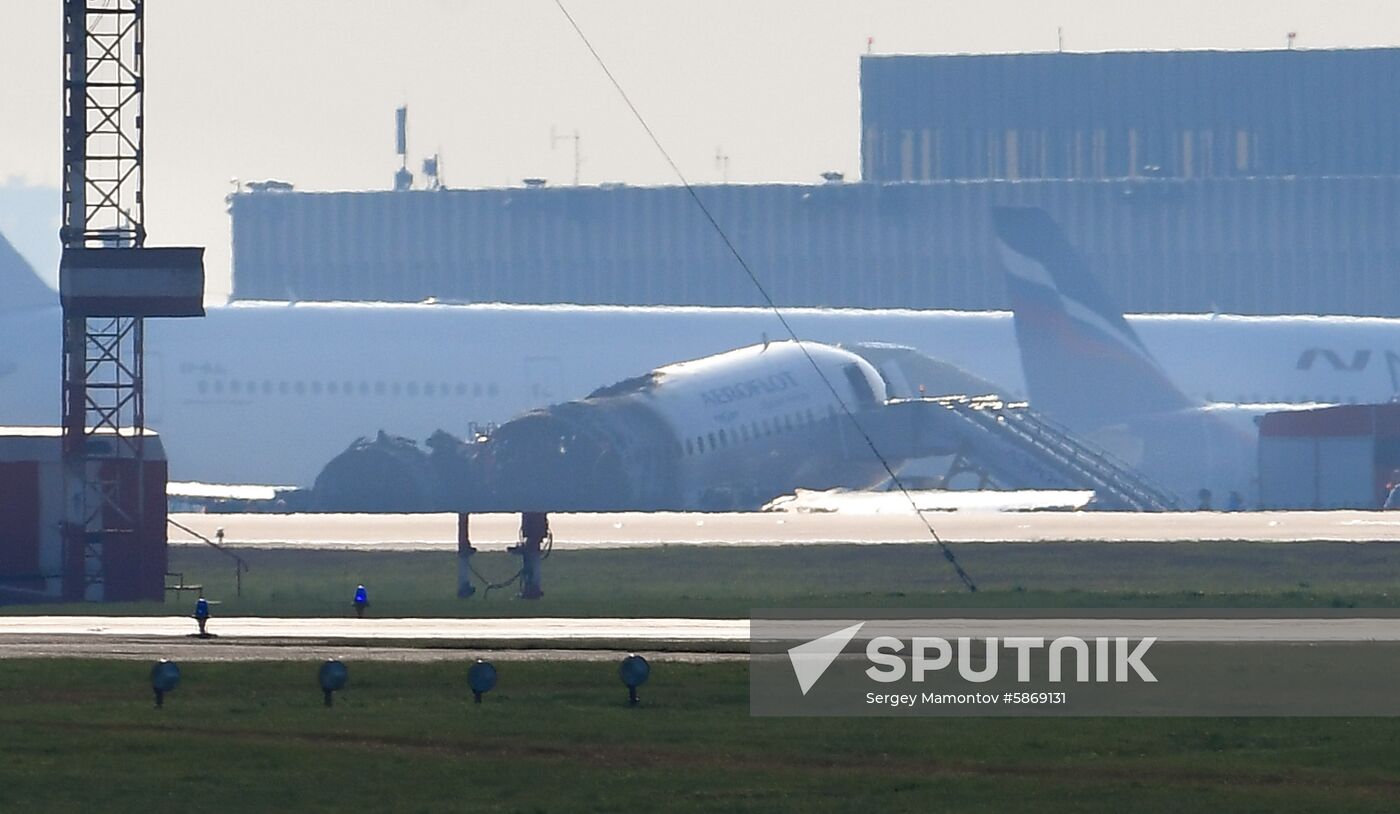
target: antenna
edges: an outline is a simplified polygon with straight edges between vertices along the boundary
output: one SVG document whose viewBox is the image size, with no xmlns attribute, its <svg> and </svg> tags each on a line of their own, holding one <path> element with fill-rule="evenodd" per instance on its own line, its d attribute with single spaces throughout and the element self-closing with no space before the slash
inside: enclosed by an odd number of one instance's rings
<svg viewBox="0 0 1400 814">
<path fill-rule="evenodd" d="M 729 168 L 730 158 L 728 154 L 724 152 L 722 146 L 717 146 L 715 153 L 715 167 L 721 171 L 722 182 L 726 184 L 729 182 Z"/>
<path fill-rule="evenodd" d="M 552 124 L 550 132 L 550 136 L 551 150 L 555 149 L 559 141 L 565 141 L 572 140 L 574 149 L 574 164 L 573 185 L 577 186 L 580 182 L 580 172 L 581 160 L 580 145 L 581 139 L 579 131 L 576 129 L 570 134 L 561 135 L 556 132 L 556 128 Z"/>
<path fill-rule="evenodd" d="M 1297 31 L 1291 31 L 1287 33 L 1287 50 L 1293 50 L 1295 40 L 1297 36 Z"/>
<path fill-rule="evenodd" d="M 396 137 L 396 152 L 401 160 L 401 165 L 394 175 L 394 191 L 406 191 L 412 187 L 413 175 L 407 168 L 407 123 L 408 109 L 405 104 L 395 109 Z"/>
<path fill-rule="evenodd" d="M 1063 27 L 1059 26 L 1057 29 L 1057 42 L 1058 52 L 1063 53 L 1064 47 Z"/>
</svg>

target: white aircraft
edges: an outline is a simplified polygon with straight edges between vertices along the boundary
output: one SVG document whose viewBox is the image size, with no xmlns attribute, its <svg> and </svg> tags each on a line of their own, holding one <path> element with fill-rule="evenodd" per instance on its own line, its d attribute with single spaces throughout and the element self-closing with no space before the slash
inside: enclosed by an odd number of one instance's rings
<svg viewBox="0 0 1400 814">
<path fill-rule="evenodd" d="M 241 303 L 209 309 L 204 319 L 150 320 L 147 326 L 147 422 L 164 436 L 172 480 L 309 485 L 323 465 L 356 438 L 383 430 L 421 440 L 438 428 L 460 435 L 503 422 L 532 408 L 584 397 L 599 385 L 675 363 L 787 336 L 772 312 L 761 308 Z M 1132 316 L 1126 320 L 1169 378 L 1191 399 L 1203 402 L 1372 402 L 1391 398 L 1400 368 L 1400 320 L 1310 317 Z M 784 313 L 800 338 L 827 343 L 885 342 L 912 347 L 994 382 L 1009 396 L 1027 396 L 1011 313 L 1005 312 L 791 309 Z M 55 424 L 59 421 L 60 315 L 56 297 L 13 252 L 0 255 L 0 424 Z M 890 374 L 889 396 L 914 396 L 921 382 Z"/>
</svg>

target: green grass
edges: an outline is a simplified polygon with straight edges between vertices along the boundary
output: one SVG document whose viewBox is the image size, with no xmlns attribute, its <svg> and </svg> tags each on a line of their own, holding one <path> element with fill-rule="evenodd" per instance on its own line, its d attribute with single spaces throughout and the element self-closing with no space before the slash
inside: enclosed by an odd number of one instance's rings
<svg viewBox="0 0 1400 814">
<path fill-rule="evenodd" d="M 462 601 L 455 597 L 456 557 L 450 552 L 401 553 L 269 550 L 240 550 L 252 567 L 243 577 L 243 596 L 236 598 L 232 562 L 214 550 L 172 547 L 170 567 L 223 603 L 215 607 L 215 615 L 348 616 L 355 584 L 369 586 L 373 614 L 385 616 L 558 615 L 745 617 L 756 607 L 1389 607 L 1400 604 L 1400 543 L 1257 544 L 1227 543 L 1141 543 L 960 544 L 954 547 L 960 561 L 981 586 L 976 595 L 964 591 L 937 550 L 929 545 L 840 545 L 761 548 L 681 547 L 555 552 L 544 564 L 546 598 L 537 602 L 515 601 L 512 588 Z M 195 596 L 188 593 L 171 603 L 2 607 L 4 613 L 189 613 Z M 477 569 L 494 580 L 513 575 L 519 561 L 504 553 L 476 555 Z"/>
<path fill-rule="evenodd" d="M 612 663 L 502 663 L 500 687 L 479 706 L 468 703 L 462 664 L 351 663 L 351 686 L 330 710 L 322 706 L 311 663 L 187 663 L 182 684 L 159 711 L 152 708 L 144 662 L 0 661 L 0 810 L 405 811 L 928 811 L 1388 811 L 1400 793 L 1400 722 L 1388 719 L 761 719 L 748 716 L 746 665 L 657 663 L 639 708 L 629 708 Z"/>
</svg>

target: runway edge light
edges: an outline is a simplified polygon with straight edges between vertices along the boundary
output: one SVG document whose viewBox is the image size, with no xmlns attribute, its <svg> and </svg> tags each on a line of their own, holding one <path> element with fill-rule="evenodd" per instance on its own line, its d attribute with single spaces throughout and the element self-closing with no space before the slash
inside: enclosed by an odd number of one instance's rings
<svg viewBox="0 0 1400 814">
<path fill-rule="evenodd" d="M 162 659 L 153 665 L 150 674 L 150 680 L 157 708 L 162 708 L 165 693 L 172 691 L 177 687 L 180 681 L 180 671 L 177 664 L 167 659 Z"/>
<path fill-rule="evenodd" d="M 348 681 L 348 668 L 340 661 L 333 659 L 327 659 L 320 667 L 318 673 L 318 680 L 324 695 L 324 703 L 327 708 L 333 706 L 333 694 L 345 687 Z"/>
<path fill-rule="evenodd" d="M 650 666 L 646 659 L 636 654 L 630 654 L 621 661 L 619 668 L 619 675 L 623 683 L 629 688 L 629 705 L 636 706 L 639 702 L 637 688 L 648 681 L 650 670 Z"/>
<path fill-rule="evenodd" d="M 497 671 L 493 664 L 479 658 L 468 670 L 468 683 L 473 695 L 475 703 L 481 703 L 483 694 L 490 691 L 496 686 L 498 676 Z"/>
</svg>

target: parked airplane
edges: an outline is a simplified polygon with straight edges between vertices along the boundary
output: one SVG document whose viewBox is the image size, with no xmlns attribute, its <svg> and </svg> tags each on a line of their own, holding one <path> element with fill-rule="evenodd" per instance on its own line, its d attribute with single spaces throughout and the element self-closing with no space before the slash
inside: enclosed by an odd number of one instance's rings
<svg viewBox="0 0 1400 814">
<path fill-rule="evenodd" d="M 568 306 L 239 303 L 210 309 L 204 319 L 151 320 L 146 330 L 147 422 L 163 433 L 173 479 L 233 483 L 310 484 L 322 465 L 354 438 L 383 430 L 420 439 L 440 428 L 462 436 L 536 407 L 583 397 L 599 385 L 686 359 L 695 359 L 786 335 L 770 310 L 754 308 Z M 1342 402 L 1387 400 L 1398 388 L 1400 321 L 1381 319 L 1169 315 L 1126 318 L 1168 377 L 1198 401 Z M 913 347 L 994 383 L 1012 397 L 1026 395 L 1011 314 L 1004 312 L 790 309 L 784 313 L 801 338 L 827 343 L 883 342 Z M 22 262 L 0 260 L 0 424 L 54 424 L 59 418 L 60 322 L 57 299 Z M 915 395 L 922 379 L 886 373 L 891 397 Z"/>
</svg>

